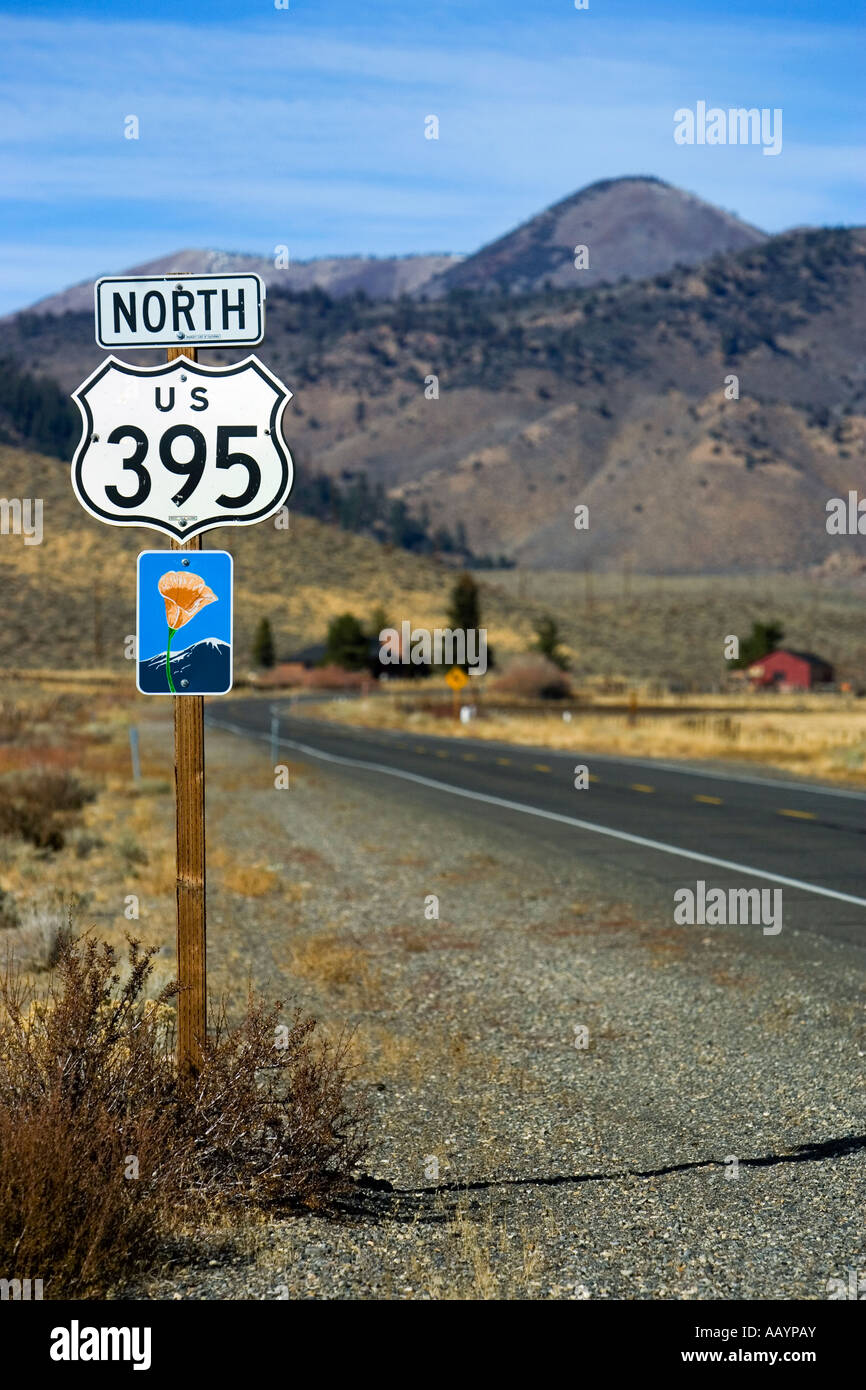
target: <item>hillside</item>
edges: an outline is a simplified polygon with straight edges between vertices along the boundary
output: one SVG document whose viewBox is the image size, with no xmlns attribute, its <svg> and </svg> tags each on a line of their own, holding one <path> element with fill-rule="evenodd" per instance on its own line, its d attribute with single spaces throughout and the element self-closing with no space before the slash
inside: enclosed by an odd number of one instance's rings
<svg viewBox="0 0 866 1390">
<path fill-rule="evenodd" d="M 0 590 L 4 597 L 4 619 L 0 629 L 0 662 L 6 668 L 127 668 L 134 687 L 132 664 L 124 660 L 124 640 L 135 631 L 136 555 L 143 549 L 169 549 L 168 539 L 148 530 L 105 526 L 88 517 L 72 495 L 68 465 L 29 451 L 0 446 L 0 472 L 4 497 L 42 498 L 44 539 L 40 545 L 27 545 L 21 536 L 5 535 L 0 546 Z M 351 610 L 365 622 L 380 605 L 394 622 L 407 618 L 419 625 L 443 625 L 454 573 L 426 560 L 291 514 L 290 530 L 276 530 L 272 524 L 212 530 L 205 538 L 205 549 L 229 548 L 235 559 L 235 661 L 238 674 L 248 670 L 253 631 L 261 616 L 270 618 L 279 657 L 323 639 L 331 616 Z M 484 612 L 492 643 L 522 650 L 531 638 L 532 606 L 485 587 Z"/>
<path fill-rule="evenodd" d="M 571 650 L 576 682 L 599 675 L 705 684 L 722 676 L 721 640 L 726 632 L 747 633 L 753 621 L 780 618 L 792 645 L 818 649 L 837 666 L 838 677 L 866 685 L 866 648 L 862 636 L 863 577 L 832 563 L 812 578 L 774 575 L 705 579 L 692 577 L 654 578 L 630 573 L 595 575 L 514 572 L 480 575 L 483 618 L 499 656 L 529 648 L 538 615 L 553 613 Z M 5 600 L 4 624 L 0 625 L 0 661 L 5 669 L 105 669 L 128 673 L 132 689 L 133 671 L 123 654 L 127 636 L 135 631 L 135 557 L 141 549 L 163 548 L 164 538 L 153 532 L 104 526 L 87 517 L 72 496 L 68 466 L 31 452 L 0 446 L 0 471 L 6 495 L 44 499 L 44 540 L 38 547 L 10 534 L 0 544 L 0 588 Z M 270 617 L 279 657 L 322 639 L 331 616 L 350 610 L 366 621 L 381 604 L 392 623 L 407 618 L 417 625 L 444 626 L 453 573 L 431 562 L 292 514 L 290 531 L 276 531 L 270 524 L 209 532 L 205 548 L 228 548 L 235 557 L 235 672 L 247 671 L 253 632 L 260 617 Z"/>
<path fill-rule="evenodd" d="M 842 229 L 791 233 L 754 248 L 631 285 L 508 297 L 461 293 L 430 303 L 333 300 L 318 291 L 270 296 L 268 335 L 260 354 L 296 390 L 285 428 L 300 470 L 344 477 L 362 470 L 436 525 L 463 526 L 475 554 L 505 553 L 526 565 L 542 568 L 720 573 L 799 568 L 824 562 L 841 544 L 825 530 L 825 501 L 861 484 L 866 425 L 861 357 L 866 321 L 866 232 Z M 22 367 L 50 375 L 70 391 L 101 358 L 89 313 L 54 316 L 20 315 L 8 324 L 4 350 Z M 572 514 L 578 501 L 590 506 L 590 530 L 575 533 Z M 725 399 L 724 382 L 733 373 L 739 380 L 739 400 Z M 438 376 L 439 399 L 425 399 L 425 378 Z M 243 354 L 207 352 L 202 361 L 228 361 Z"/>
<path fill-rule="evenodd" d="M 501 655 L 530 648 L 537 616 L 553 613 L 571 650 L 577 683 L 589 676 L 656 678 L 703 685 L 721 677 L 720 633 L 747 632 L 755 619 L 779 618 L 794 646 L 816 647 L 837 665 L 839 677 L 866 684 L 866 647 L 862 637 L 863 574 L 831 561 L 816 576 L 797 578 L 764 574 L 748 579 L 651 578 L 631 573 L 600 575 L 510 572 L 478 576 L 490 642 Z M 135 631 L 135 557 L 141 549 L 163 548 L 164 538 L 151 531 L 103 526 L 88 517 L 73 498 L 67 465 L 32 452 L 0 446 L 0 469 L 5 495 L 44 499 L 44 539 L 39 547 L 7 535 L 0 546 L 0 588 L 6 603 L 0 634 L 0 662 L 6 668 L 102 668 L 133 674 L 123 655 L 126 637 Z M 235 672 L 247 671 L 253 632 L 260 617 L 270 617 L 279 656 L 322 640 L 330 617 L 347 610 L 366 620 L 380 605 L 395 624 L 407 617 L 417 625 L 444 626 L 453 572 L 432 562 L 293 514 L 289 533 L 268 525 L 211 531 L 205 538 L 206 549 L 227 548 L 235 557 Z"/>
<path fill-rule="evenodd" d="M 741 250 L 761 244 L 767 236 L 735 216 L 657 178 L 633 177 L 598 182 L 576 192 L 440 274 L 415 292 L 432 297 L 457 289 L 527 293 L 544 288 L 546 283 L 559 288 L 588 288 L 625 279 L 644 279 L 679 266 L 693 266 L 718 253 Z M 589 266 L 575 269 L 575 247 L 586 246 Z"/>
</svg>

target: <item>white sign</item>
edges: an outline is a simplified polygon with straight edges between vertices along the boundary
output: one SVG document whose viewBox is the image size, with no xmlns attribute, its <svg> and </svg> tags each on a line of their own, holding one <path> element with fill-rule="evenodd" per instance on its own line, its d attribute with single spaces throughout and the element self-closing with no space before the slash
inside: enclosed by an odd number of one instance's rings
<svg viewBox="0 0 866 1390">
<path fill-rule="evenodd" d="M 141 368 L 110 357 L 72 394 L 83 416 L 83 435 L 72 466 L 72 486 L 81 504 L 93 517 L 112 525 L 146 527 L 181 540 L 220 525 L 257 523 L 281 509 L 293 484 L 293 463 L 279 431 L 283 410 L 293 393 L 253 355 L 234 365 L 210 368 L 182 357 L 161 366 Z"/>
<path fill-rule="evenodd" d="M 249 345 L 261 342 L 264 334 L 265 282 L 256 274 L 226 274 L 222 275 L 185 275 L 99 279 L 95 285 L 96 342 L 104 348 L 155 347 L 214 344 Z"/>
</svg>

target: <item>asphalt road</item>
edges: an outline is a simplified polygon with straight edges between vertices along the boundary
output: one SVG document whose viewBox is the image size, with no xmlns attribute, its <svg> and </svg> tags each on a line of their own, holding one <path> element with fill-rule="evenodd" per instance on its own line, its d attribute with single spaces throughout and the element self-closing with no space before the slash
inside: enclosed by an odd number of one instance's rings
<svg viewBox="0 0 866 1390">
<path fill-rule="evenodd" d="M 455 815 L 497 821 L 592 864 L 614 892 L 635 889 L 674 916 L 674 892 L 703 880 L 709 888 L 782 889 L 783 931 L 811 931 L 866 947 L 866 794 L 779 778 L 729 774 L 666 763 L 601 756 L 582 749 L 568 754 L 480 740 L 368 730 L 303 717 L 303 706 L 278 701 L 280 747 L 307 761 L 318 761 L 354 778 L 377 779 L 392 798 L 403 797 L 421 806 L 431 798 L 452 798 Z M 271 705 L 258 699 L 209 702 L 206 721 L 258 739 L 270 738 Z M 586 790 L 575 789 L 575 766 L 586 765 L 590 780 Z M 730 930 L 762 931 L 755 925 Z"/>
</svg>

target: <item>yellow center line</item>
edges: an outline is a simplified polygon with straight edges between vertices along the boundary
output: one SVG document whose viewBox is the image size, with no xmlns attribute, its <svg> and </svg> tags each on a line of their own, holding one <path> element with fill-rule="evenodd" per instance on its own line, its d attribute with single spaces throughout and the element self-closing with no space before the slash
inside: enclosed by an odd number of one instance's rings
<svg viewBox="0 0 866 1390">
<path fill-rule="evenodd" d="M 421 754 L 426 753 L 426 746 L 416 745 L 414 747 L 414 751 Z"/>
<path fill-rule="evenodd" d="M 448 758 L 450 754 L 446 751 L 442 750 L 436 750 L 436 756 L 442 758 Z"/>
<path fill-rule="evenodd" d="M 511 759 L 504 757 L 498 757 L 496 762 L 502 765 L 511 765 Z"/>
<path fill-rule="evenodd" d="M 723 804 L 722 798 L 706 795 L 696 795 L 692 798 L 698 802 L 706 804 L 717 805 Z"/>
<path fill-rule="evenodd" d="M 593 774 L 588 774 L 588 780 L 591 782 L 597 782 L 601 780 L 597 775 Z"/>
<path fill-rule="evenodd" d="M 549 765 L 539 763 L 533 765 L 535 770 L 543 772 L 550 772 L 551 769 Z"/>
<path fill-rule="evenodd" d="M 473 761 L 477 760 L 475 754 L 471 753 L 464 753 L 462 756 L 463 760 Z"/>
<path fill-rule="evenodd" d="M 655 789 L 651 786 L 646 784 L 631 784 L 630 789 L 643 793 L 653 793 Z"/>
<path fill-rule="evenodd" d="M 789 817 L 794 818 L 810 820 L 817 820 L 817 814 L 805 811 L 790 809 L 779 809 L 778 814 Z"/>
</svg>

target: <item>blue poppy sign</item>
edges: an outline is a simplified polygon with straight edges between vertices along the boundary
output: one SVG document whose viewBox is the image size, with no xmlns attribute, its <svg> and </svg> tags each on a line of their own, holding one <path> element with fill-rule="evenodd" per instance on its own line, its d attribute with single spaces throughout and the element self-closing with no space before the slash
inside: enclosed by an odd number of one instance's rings
<svg viewBox="0 0 866 1390">
<path fill-rule="evenodd" d="M 142 552 L 138 558 L 137 619 L 137 688 L 141 693 L 172 695 L 219 695 L 228 693 L 232 686 L 233 557 L 226 551 L 181 552 L 170 550 Z"/>
</svg>

